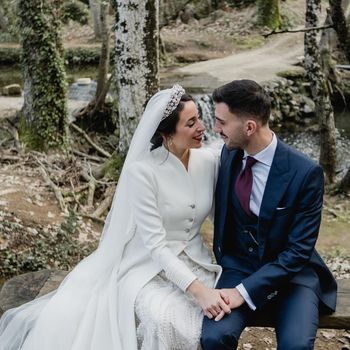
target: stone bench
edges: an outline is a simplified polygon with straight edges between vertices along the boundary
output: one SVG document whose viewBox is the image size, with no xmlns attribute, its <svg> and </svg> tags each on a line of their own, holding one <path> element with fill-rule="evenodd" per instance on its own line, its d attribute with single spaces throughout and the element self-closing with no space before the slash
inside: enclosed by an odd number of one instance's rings
<svg viewBox="0 0 350 350">
<path fill-rule="evenodd" d="M 66 271 L 44 270 L 36 272 L 32 272 L 17 276 L 7 281 L 4 285 L 0 293 L 0 315 L 8 309 L 13 308 L 56 289 L 67 273 Z M 343 329 L 350 330 L 350 279 L 338 280 L 337 309 L 335 313 L 331 315 L 321 316 L 319 328 L 338 329 Z M 248 326 L 272 327 L 271 321 L 265 319 L 254 319 L 254 322 Z"/>
</svg>

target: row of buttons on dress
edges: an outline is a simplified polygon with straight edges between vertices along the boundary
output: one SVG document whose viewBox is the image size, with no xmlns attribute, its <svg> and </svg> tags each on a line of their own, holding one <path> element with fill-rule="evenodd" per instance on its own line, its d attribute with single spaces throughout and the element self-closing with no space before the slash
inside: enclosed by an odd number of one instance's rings
<svg viewBox="0 0 350 350">
<path fill-rule="evenodd" d="M 192 209 L 195 209 L 195 204 L 192 204 L 188 206 Z M 184 230 L 186 231 L 184 232 L 188 233 L 192 230 L 188 228 Z M 188 219 L 191 224 L 194 220 L 194 218 L 190 218 Z"/>
</svg>

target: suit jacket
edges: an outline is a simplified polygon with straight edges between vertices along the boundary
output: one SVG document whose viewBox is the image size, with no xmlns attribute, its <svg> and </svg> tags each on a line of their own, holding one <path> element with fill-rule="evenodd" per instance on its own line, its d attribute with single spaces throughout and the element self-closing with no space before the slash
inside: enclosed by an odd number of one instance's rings
<svg viewBox="0 0 350 350">
<path fill-rule="evenodd" d="M 258 308 L 267 302 L 290 282 L 303 285 L 312 288 L 319 297 L 326 312 L 331 312 L 335 310 L 336 300 L 336 283 L 332 275 L 314 248 L 317 239 L 320 226 L 324 186 L 323 169 L 307 157 L 278 140 L 277 146 L 266 185 L 262 201 L 258 220 L 257 235 L 259 255 L 261 267 L 250 275 L 241 281 L 254 303 Z M 240 149 L 230 151 L 224 146 L 221 155 L 221 163 L 216 190 L 214 238 L 214 253 L 220 265 L 224 250 L 223 246 L 225 227 L 227 220 L 230 191 L 232 191 L 232 168 L 240 166 L 243 153 Z"/>
</svg>

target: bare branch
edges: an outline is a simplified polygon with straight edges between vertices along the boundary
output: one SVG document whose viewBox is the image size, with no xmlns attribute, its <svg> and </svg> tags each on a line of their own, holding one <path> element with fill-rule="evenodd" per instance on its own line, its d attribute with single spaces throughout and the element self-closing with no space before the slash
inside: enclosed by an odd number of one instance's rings
<svg viewBox="0 0 350 350">
<path fill-rule="evenodd" d="M 94 217 L 99 218 L 110 206 L 112 202 L 115 189 L 115 186 L 110 186 L 112 187 L 108 187 L 105 192 L 105 197 L 98 208 L 96 209 L 92 215 Z"/>
<path fill-rule="evenodd" d="M 331 28 L 335 27 L 332 25 L 328 25 L 330 26 L 326 26 L 312 27 L 299 29 L 291 30 L 275 31 L 275 30 L 271 32 L 266 34 L 262 34 L 262 36 L 264 36 L 266 38 L 272 35 L 278 34 L 289 33 L 306 32 L 316 30 L 322 30 Z"/>
<path fill-rule="evenodd" d="M 86 154 L 86 153 L 77 150 L 73 150 L 73 154 L 83 157 L 86 159 L 100 163 L 104 163 L 106 160 L 106 158 L 103 158 Z"/>
<path fill-rule="evenodd" d="M 86 132 L 73 123 L 70 124 L 71 127 L 82 135 L 84 136 L 84 137 L 93 148 L 95 148 L 95 150 L 104 156 L 108 158 L 112 157 L 111 156 L 111 154 L 103 149 L 92 141 L 90 137 L 86 134 Z"/>
<path fill-rule="evenodd" d="M 62 193 L 58 186 L 56 186 L 50 178 L 45 169 L 43 166 L 44 165 L 40 165 L 39 170 L 47 184 L 47 185 L 51 187 L 54 192 L 55 195 L 57 200 L 58 200 L 60 207 L 63 212 L 66 212 L 67 210 L 66 204 L 63 198 Z M 42 164 L 40 161 L 38 161 L 38 162 Z"/>
</svg>

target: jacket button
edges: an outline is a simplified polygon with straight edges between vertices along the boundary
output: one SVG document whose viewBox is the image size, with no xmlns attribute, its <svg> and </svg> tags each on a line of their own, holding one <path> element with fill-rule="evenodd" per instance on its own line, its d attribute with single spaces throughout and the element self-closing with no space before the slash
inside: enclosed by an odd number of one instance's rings
<svg viewBox="0 0 350 350">
<path fill-rule="evenodd" d="M 185 232 L 188 233 L 190 232 L 190 229 L 186 228 L 188 229 L 185 229 Z"/>
<path fill-rule="evenodd" d="M 218 252 L 221 253 L 221 247 L 218 247 Z"/>
<path fill-rule="evenodd" d="M 191 204 L 190 206 L 193 210 L 195 208 L 195 204 Z"/>
<path fill-rule="evenodd" d="M 248 250 L 249 252 L 253 252 L 254 249 L 251 247 L 249 247 Z"/>
<path fill-rule="evenodd" d="M 195 220 L 193 218 L 189 218 L 189 221 L 192 222 Z"/>
</svg>

